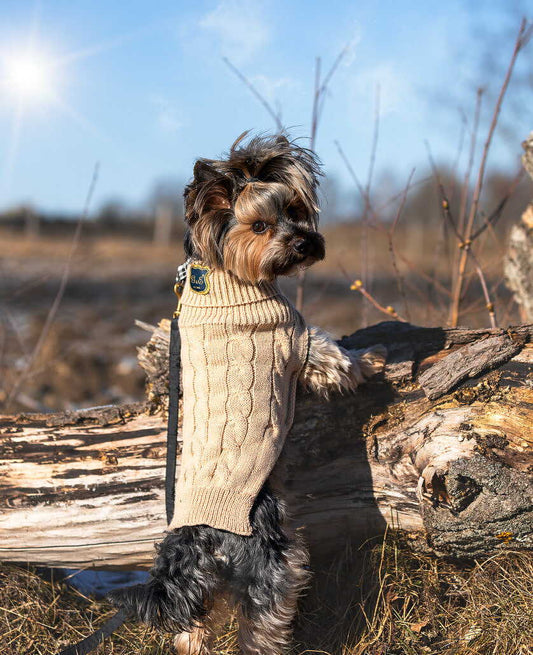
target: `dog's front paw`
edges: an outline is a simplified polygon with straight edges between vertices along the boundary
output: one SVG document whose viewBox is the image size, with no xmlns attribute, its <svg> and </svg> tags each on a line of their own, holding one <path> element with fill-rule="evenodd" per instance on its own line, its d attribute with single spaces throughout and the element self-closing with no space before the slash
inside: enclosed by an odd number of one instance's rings
<svg viewBox="0 0 533 655">
<path fill-rule="evenodd" d="M 346 352 L 351 362 L 350 375 L 356 387 L 366 380 L 383 371 L 387 356 L 387 349 L 381 344 L 376 345 L 365 349 L 355 350 L 347 350 Z"/>
<path fill-rule="evenodd" d="M 305 388 L 309 389 L 322 396 L 327 398 L 332 391 L 355 391 L 359 385 L 369 378 L 383 370 L 387 354 L 386 348 L 382 344 L 359 350 L 348 350 L 340 346 L 324 331 L 312 325 L 309 329 L 310 340 L 308 360 L 300 379 Z"/>
</svg>

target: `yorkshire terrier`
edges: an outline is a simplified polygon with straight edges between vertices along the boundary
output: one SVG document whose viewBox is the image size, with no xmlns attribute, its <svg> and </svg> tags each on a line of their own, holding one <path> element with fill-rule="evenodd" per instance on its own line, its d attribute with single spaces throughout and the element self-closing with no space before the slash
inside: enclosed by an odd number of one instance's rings
<svg viewBox="0 0 533 655">
<path fill-rule="evenodd" d="M 110 593 L 112 601 L 146 623 L 177 634 L 174 642 L 178 655 L 209 655 L 218 629 L 235 612 L 237 617 L 239 646 L 244 655 L 280 655 L 289 644 L 297 600 L 309 579 L 308 555 L 303 542 L 289 531 L 284 501 L 267 470 L 265 482 L 253 501 L 249 514 L 250 535 L 191 521 L 169 531 L 158 548 L 149 583 Z M 219 160 L 200 159 L 195 163 L 193 180 L 185 189 L 186 224 L 185 251 L 189 260 L 197 262 L 201 270 L 218 270 L 232 276 L 242 284 L 260 288 L 275 283 L 277 276 L 294 274 L 325 257 L 324 239 L 318 231 L 318 209 L 317 191 L 320 166 L 314 153 L 290 141 L 283 135 L 254 137 L 247 141 L 245 132 L 232 146 L 227 157 Z M 280 301 L 303 326 L 306 336 L 305 364 L 298 372 L 300 385 L 326 398 L 332 391 L 353 391 L 365 380 L 384 368 L 385 353 L 383 346 L 357 351 L 346 351 L 319 328 L 305 326 L 301 317 L 285 297 L 280 295 Z M 195 281 L 197 293 L 208 293 L 204 278 Z"/>
</svg>

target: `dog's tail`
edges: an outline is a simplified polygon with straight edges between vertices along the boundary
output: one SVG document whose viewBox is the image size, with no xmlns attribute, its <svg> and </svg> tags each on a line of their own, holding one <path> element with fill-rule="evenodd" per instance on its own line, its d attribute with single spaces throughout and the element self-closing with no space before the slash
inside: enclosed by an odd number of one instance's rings
<svg viewBox="0 0 533 655">
<path fill-rule="evenodd" d="M 107 598 L 116 606 L 121 609 L 89 636 L 77 643 L 64 648 L 58 655 L 87 655 L 92 651 L 107 637 L 114 633 L 122 624 L 131 619 L 137 619 L 154 626 L 168 627 L 169 632 L 176 627 L 181 633 L 186 623 L 175 623 L 171 621 L 171 615 L 165 614 L 170 608 L 164 598 L 157 599 L 155 595 L 156 591 L 155 586 L 151 582 L 113 590 L 107 594 Z M 175 606 L 173 612 L 176 617 Z"/>
<path fill-rule="evenodd" d="M 124 611 L 128 617 L 169 632 L 179 632 L 190 631 L 204 619 L 209 611 L 213 589 L 218 579 L 215 560 L 204 551 L 193 534 L 183 535 L 185 531 L 191 532 L 202 528 L 185 528 L 167 535 L 163 542 L 157 546 L 158 553 L 148 582 L 113 590 L 107 594 L 107 598 L 117 607 Z"/>
<path fill-rule="evenodd" d="M 154 626 L 162 624 L 163 618 L 167 616 L 168 600 L 152 579 L 148 583 L 134 585 L 113 590 L 107 594 L 107 598 L 117 607 L 121 609 L 130 618 Z"/>
<path fill-rule="evenodd" d="M 187 590 L 180 585 L 174 584 L 173 590 L 166 589 L 156 580 L 151 579 L 148 583 L 135 585 L 114 590 L 107 594 L 107 598 L 127 615 L 129 619 L 139 621 L 151 626 L 170 632 L 179 632 L 190 631 L 202 618 L 205 612 L 203 607 L 195 604 L 191 590 Z"/>
</svg>

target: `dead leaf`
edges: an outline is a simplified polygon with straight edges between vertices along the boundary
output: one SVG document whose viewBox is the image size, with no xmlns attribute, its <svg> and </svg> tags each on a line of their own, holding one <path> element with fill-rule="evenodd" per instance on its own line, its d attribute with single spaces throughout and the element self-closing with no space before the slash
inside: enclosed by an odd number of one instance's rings
<svg viewBox="0 0 533 655">
<path fill-rule="evenodd" d="M 414 623 L 409 624 L 410 629 L 414 632 L 414 633 L 419 634 L 424 627 L 430 622 L 427 619 L 422 621 Z"/>
</svg>

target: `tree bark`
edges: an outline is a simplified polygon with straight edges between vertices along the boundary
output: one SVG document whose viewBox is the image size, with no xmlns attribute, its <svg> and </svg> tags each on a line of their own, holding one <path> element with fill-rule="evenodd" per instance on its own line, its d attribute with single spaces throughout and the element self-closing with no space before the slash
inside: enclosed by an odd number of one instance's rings
<svg viewBox="0 0 533 655">
<path fill-rule="evenodd" d="M 502 330 L 421 328 L 396 322 L 386 322 L 360 331 L 342 340 L 342 346 L 355 349 L 382 342 L 390 350 L 385 373 L 362 386 L 354 395 L 338 395 L 325 402 L 302 392 L 298 394 L 295 421 L 275 474 L 285 485 L 288 504 L 296 526 L 304 531 L 315 567 L 326 565 L 350 544 L 358 544 L 391 526 L 405 530 L 415 546 L 441 556 L 466 557 L 485 555 L 507 547 L 526 549 L 533 548 L 533 324 Z M 151 564 L 154 543 L 164 534 L 164 479 L 167 322 L 162 322 L 138 357 L 149 374 L 147 405 L 99 408 L 66 414 L 5 416 L 0 419 L 0 559 L 70 567 L 145 567 Z"/>
</svg>

